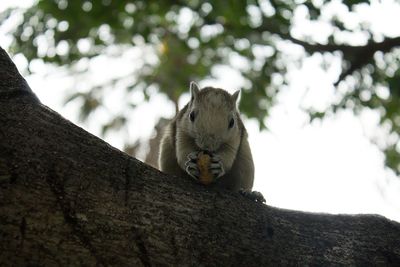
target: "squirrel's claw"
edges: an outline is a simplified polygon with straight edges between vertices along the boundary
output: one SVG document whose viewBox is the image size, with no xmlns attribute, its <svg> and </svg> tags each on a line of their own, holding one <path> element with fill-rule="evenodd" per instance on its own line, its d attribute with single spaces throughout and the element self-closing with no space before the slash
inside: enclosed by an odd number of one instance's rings
<svg viewBox="0 0 400 267">
<path fill-rule="evenodd" d="M 187 156 L 188 160 L 188 161 L 185 162 L 186 171 L 190 176 L 196 180 L 198 180 L 200 175 L 200 171 L 199 170 L 196 162 L 198 157 L 198 152 L 192 152 Z"/>
<path fill-rule="evenodd" d="M 239 193 L 247 198 L 248 198 L 256 202 L 258 202 L 265 203 L 266 201 L 262 193 L 261 192 L 248 190 L 241 189 L 240 188 Z"/>
<path fill-rule="evenodd" d="M 185 163 L 185 169 L 188 174 L 196 180 L 199 180 L 200 174 L 199 166 L 198 166 L 197 162 L 199 158 L 199 151 L 195 151 L 188 154 L 187 159 L 188 159 Z M 225 172 L 221 158 L 219 155 L 215 154 L 211 155 L 211 163 L 209 169 L 211 173 L 215 178 L 216 179 L 222 177 L 225 173 Z"/>
<path fill-rule="evenodd" d="M 218 178 L 222 177 L 225 173 L 224 167 L 221 159 L 220 156 L 214 154 L 214 155 L 211 156 L 210 172 L 214 175 L 214 177 Z"/>
<path fill-rule="evenodd" d="M 199 153 L 198 151 L 194 151 L 194 152 L 189 153 L 187 157 L 189 161 L 194 162 L 192 163 L 196 163 L 199 157 Z"/>
</svg>

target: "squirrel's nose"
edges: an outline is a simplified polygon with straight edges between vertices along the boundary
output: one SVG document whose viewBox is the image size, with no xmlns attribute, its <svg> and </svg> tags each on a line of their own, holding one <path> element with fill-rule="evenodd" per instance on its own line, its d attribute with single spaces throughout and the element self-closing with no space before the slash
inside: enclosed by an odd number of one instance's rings
<svg viewBox="0 0 400 267">
<path fill-rule="evenodd" d="M 212 153 L 213 152 L 214 152 L 218 149 L 219 143 L 218 139 L 215 134 L 210 134 L 206 136 L 205 136 L 203 144 L 203 149 Z"/>
</svg>

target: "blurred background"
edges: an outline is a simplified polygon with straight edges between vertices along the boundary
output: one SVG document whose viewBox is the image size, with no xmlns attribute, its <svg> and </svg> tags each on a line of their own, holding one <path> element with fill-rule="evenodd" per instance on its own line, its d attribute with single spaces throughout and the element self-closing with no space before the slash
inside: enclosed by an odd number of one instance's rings
<svg viewBox="0 0 400 267">
<path fill-rule="evenodd" d="M 209 1 L 187 0 L 178 1 L 48 0 L 1 0 L 0 5 L 0 46 L 6 50 L 41 101 L 70 120 L 122 150 L 154 166 L 157 158 L 160 130 L 189 99 L 188 88 L 190 81 L 196 81 L 202 86 L 220 87 L 232 92 L 242 88 L 240 108 L 249 133 L 256 169 L 254 190 L 263 192 L 270 206 L 316 212 L 343 213 L 376 213 L 400 222 L 400 70 L 400 1 L 376 1 L 344 0 L 340 1 L 234 0 Z"/>
</svg>

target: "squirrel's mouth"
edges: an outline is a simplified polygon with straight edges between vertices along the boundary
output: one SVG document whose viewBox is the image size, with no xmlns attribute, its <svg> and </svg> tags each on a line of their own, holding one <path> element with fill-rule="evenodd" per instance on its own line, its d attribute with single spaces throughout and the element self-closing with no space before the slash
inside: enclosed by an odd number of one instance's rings
<svg viewBox="0 0 400 267">
<path fill-rule="evenodd" d="M 209 152 L 210 153 L 214 153 L 218 150 L 221 145 L 221 144 L 218 139 L 217 141 L 215 138 L 203 137 L 204 138 L 199 137 L 201 138 L 196 138 L 195 143 L 196 141 L 196 144 L 201 151 Z"/>
</svg>

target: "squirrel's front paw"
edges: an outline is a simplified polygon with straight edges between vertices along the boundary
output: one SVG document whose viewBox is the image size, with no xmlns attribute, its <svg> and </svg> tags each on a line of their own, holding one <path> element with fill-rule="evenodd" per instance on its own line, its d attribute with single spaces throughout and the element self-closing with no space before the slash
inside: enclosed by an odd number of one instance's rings
<svg viewBox="0 0 400 267">
<path fill-rule="evenodd" d="M 224 167 L 220 156 L 214 154 L 210 156 L 212 157 L 211 158 L 210 171 L 213 175 L 215 178 L 219 178 L 223 176 L 225 173 Z"/>
<path fill-rule="evenodd" d="M 192 177 L 197 180 L 199 179 L 200 173 L 197 163 L 199 152 L 195 151 L 196 152 L 192 152 L 187 156 L 188 160 L 185 162 L 186 172 Z"/>
</svg>

